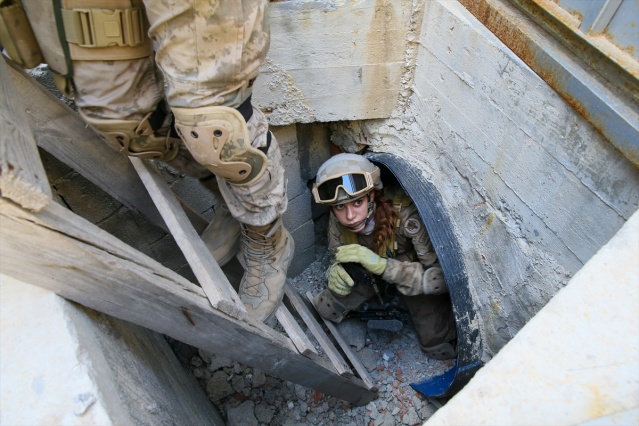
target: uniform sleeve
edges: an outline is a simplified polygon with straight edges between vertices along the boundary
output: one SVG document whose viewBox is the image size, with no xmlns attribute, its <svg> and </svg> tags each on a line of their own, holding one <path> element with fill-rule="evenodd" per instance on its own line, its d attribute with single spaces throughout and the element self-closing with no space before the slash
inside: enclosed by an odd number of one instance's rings
<svg viewBox="0 0 639 426">
<path fill-rule="evenodd" d="M 400 214 L 401 221 L 400 228 L 396 231 L 412 241 L 418 260 L 414 261 L 401 261 L 394 259 L 389 259 L 386 269 L 382 275 L 382 279 L 397 285 L 398 290 L 403 294 L 410 296 L 422 294 L 431 294 L 435 295 L 444 293 L 448 291 L 443 278 L 443 274 L 426 228 L 415 207 L 411 205 L 404 209 Z"/>
</svg>

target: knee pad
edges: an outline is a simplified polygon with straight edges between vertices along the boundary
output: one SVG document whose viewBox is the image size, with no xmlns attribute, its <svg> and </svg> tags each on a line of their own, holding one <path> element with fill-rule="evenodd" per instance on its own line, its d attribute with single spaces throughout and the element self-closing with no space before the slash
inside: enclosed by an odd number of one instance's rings
<svg viewBox="0 0 639 426">
<path fill-rule="evenodd" d="M 429 268 L 425 271 L 425 274 L 422 285 L 422 294 L 429 295 L 439 295 L 448 292 L 448 289 L 443 276 L 443 271 L 441 267 L 436 266 Z"/>
<path fill-rule="evenodd" d="M 339 302 L 331 292 L 327 289 L 316 295 L 314 299 L 314 303 L 317 311 L 324 318 L 336 323 L 340 323 L 345 317 L 348 312 L 345 306 Z"/>
<path fill-rule="evenodd" d="M 172 108 L 175 119 L 176 130 L 195 159 L 216 175 L 236 185 L 247 185 L 258 179 L 264 172 L 266 168 L 267 158 L 265 154 L 252 146 L 247 127 L 246 122 L 240 112 L 232 108 L 223 106 L 194 108 Z"/>
<path fill-rule="evenodd" d="M 103 119 L 90 117 L 85 114 L 80 113 L 85 122 L 113 149 L 126 155 L 154 160 L 169 161 L 175 158 L 179 149 L 179 139 L 171 137 L 169 132 L 159 134 L 155 132 L 151 125 L 149 120 L 152 113 L 147 114 L 143 120 L 139 121 L 133 120 Z"/>
</svg>

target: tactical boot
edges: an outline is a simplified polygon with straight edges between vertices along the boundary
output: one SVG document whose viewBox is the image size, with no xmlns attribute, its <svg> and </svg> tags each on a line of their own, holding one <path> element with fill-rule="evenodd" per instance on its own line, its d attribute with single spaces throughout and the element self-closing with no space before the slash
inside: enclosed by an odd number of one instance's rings
<svg viewBox="0 0 639 426">
<path fill-rule="evenodd" d="M 240 223 L 232 217 L 225 203 L 215 208 L 215 215 L 213 219 L 202 233 L 201 237 L 206 246 L 217 262 L 219 266 L 223 266 L 239 252 L 240 244 Z"/>
<path fill-rule="evenodd" d="M 283 227 L 280 217 L 274 223 L 263 226 L 242 225 L 242 254 L 239 258 L 245 271 L 238 292 L 250 316 L 259 321 L 267 321 L 272 315 L 282 301 L 287 270 L 293 257 L 294 251 L 294 243 L 290 233 Z"/>
<path fill-rule="evenodd" d="M 438 360 L 444 360 L 453 359 L 457 356 L 455 345 L 456 341 L 444 343 L 430 347 L 426 347 L 422 345 L 420 345 L 423 352 L 429 357 Z"/>
</svg>

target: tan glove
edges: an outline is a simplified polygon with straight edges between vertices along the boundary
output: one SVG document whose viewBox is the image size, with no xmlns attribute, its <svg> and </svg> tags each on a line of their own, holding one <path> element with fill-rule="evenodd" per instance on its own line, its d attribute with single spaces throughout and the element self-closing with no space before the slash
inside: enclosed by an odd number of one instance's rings
<svg viewBox="0 0 639 426">
<path fill-rule="evenodd" d="M 350 294 L 354 285 L 354 281 L 339 263 L 333 263 L 329 268 L 327 276 L 328 280 L 328 288 L 334 293 L 339 296 L 346 296 Z"/>
<path fill-rule="evenodd" d="M 387 260 L 381 257 L 369 249 L 358 244 L 352 244 L 343 246 L 337 248 L 336 256 L 336 260 L 341 263 L 355 262 L 361 264 L 366 269 L 373 274 L 380 275 L 385 271 L 387 264 Z"/>
</svg>

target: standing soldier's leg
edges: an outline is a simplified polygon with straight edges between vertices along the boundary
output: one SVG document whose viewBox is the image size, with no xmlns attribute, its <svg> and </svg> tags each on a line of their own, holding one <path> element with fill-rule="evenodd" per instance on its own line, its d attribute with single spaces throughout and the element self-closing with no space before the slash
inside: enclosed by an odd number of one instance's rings
<svg viewBox="0 0 639 426">
<path fill-rule="evenodd" d="M 173 111 L 178 132 L 195 159 L 216 175 L 220 189 L 230 212 L 242 225 L 242 262 L 246 270 L 238 291 L 249 312 L 255 319 L 266 320 L 272 315 L 282 299 L 286 272 L 292 258 L 294 247 L 291 235 L 282 227 L 281 216 L 287 207 L 286 186 L 278 144 L 268 129 L 267 120 L 260 111 L 252 107 L 250 98 L 253 84 L 269 47 L 269 33 L 266 0 L 233 0 L 221 1 L 199 0 L 144 0 L 151 25 L 150 34 L 155 43 L 157 64 L 163 71 L 166 82 L 166 98 Z"/>
<path fill-rule="evenodd" d="M 177 157 L 180 138 L 170 136 L 170 119 L 168 107 L 162 104 L 163 86 L 161 75 L 155 66 L 152 45 L 147 33 L 148 27 L 142 0 L 62 0 L 58 1 L 22 0 L 47 64 L 56 72 L 56 82 L 72 81 L 71 90 L 80 113 L 87 123 L 113 148 L 127 155 L 170 161 Z"/>
<path fill-rule="evenodd" d="M 52 3 L 35 0 L 24 0 L 31 21 L 48 64 L 60 74 L 72 76 L 78 108 L 86 122 L 113 148 L 127 155 L 166 161 L 192 176 L 205 179 L 214 172 L 231 214 L 243 223 L 243 258 L 247 272 L 241 285 L 240 294 L 251 314 L 258 319 L 266 319 L 281 301 L 285 276 L 293 251 L 292 238 L 282 227 L 280 217 L 286 206 L 285 185 L 279 149 L 263 115 L 251 107 L 250 98 L 253 83 L 268 48 L 269 36 L 266 14 L 267 1 L 151 0 L 146 1 L 147 16 L 152 25 L 150 32 L 156 42 L 158 62 L 166 78 L 166 94 L 171 107 L 176 107 L 176 123 L 190 151 L 199 163 L 189 162 L 190 155 L 179 143 L 178 136 L 172 133 L 171 117 L 162 101 L 164 85 L 156 70 L 150 41 L 146 36 L 145 11 L 141 0 L 85 0 L 61 0 L 61 11 L 53 8 Z"/>
<path fill-rule="evenodd" d="M 84 120 L 110 147 L 126 155 L 164 161 L 187 175 L 197 178 L 221 200 L 221 196 L 214 175 L 206 168 L 195 161 L 174 130 L 172 115 L 164 100 L 164 85 L 161 72 L 156 68 L 151 40 L 148 36 L 148 22 L 142 0 L 62 0 L 58 3 L 38 0 L 23 0 L 25 7 L 46 62 L 54 71 L 59 86 L 64 92 L 71 91 L 79 111 Z M 219 263 L 223 264 L 237 253 L 240 229 L 237 221 L 231 219 L 227 209 L 220 203 L 213 220 L 203 235 L 206 245 Z M 212 232 L 217 232 L 217 238 L 209 238 Z"/>
</svg>

